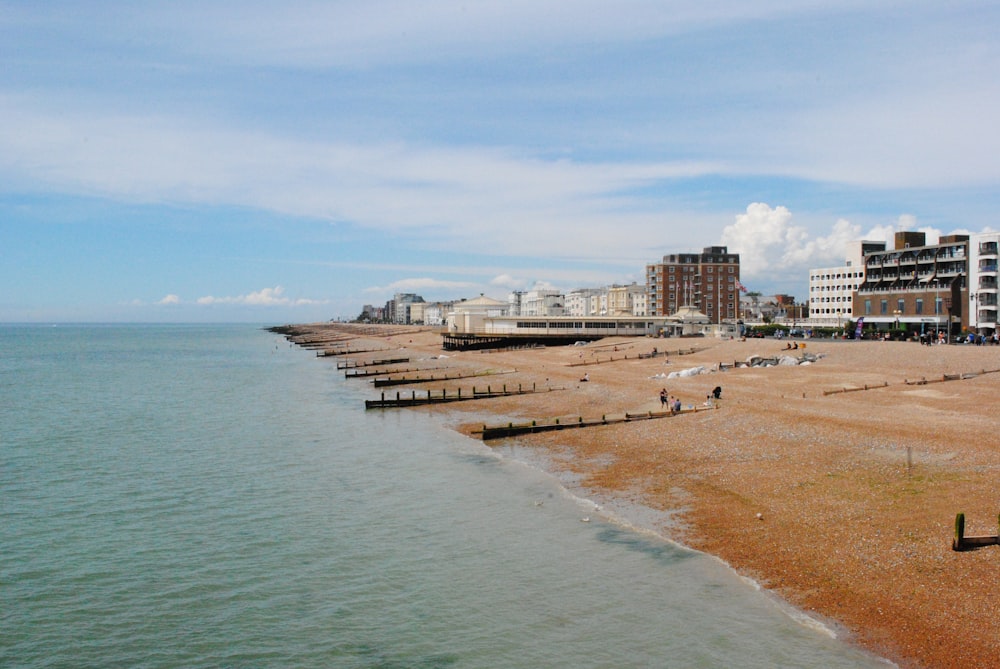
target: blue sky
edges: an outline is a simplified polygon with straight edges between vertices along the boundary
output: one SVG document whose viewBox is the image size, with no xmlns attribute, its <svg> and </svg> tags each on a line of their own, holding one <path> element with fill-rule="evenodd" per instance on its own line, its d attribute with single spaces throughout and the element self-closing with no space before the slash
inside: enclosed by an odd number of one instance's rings
<svg viewBox="0 0 1000 669">
<path fill-rule="evenodd" d="M 991 2 L 659 1 L 349 2 L 0 2 L 0 321 L 298 322 L 355 317 L 365 303 L 382 304 L 396 292 L 416 292 L 431 300 L 487 295 L 503 300 L 509 291 L 538 285 L 566 290 L 643 280 L 644 266 L 666 255 L 722 244 L 741 254 L 743 281 L 752 289 L 806 299 L 808 268 L 841 265 L 850 239 L 889 239 L 896 229 L 925 230 L 929 236 L 1000 229 L 1000 76 L 1000 5 Z"/>
</svg>

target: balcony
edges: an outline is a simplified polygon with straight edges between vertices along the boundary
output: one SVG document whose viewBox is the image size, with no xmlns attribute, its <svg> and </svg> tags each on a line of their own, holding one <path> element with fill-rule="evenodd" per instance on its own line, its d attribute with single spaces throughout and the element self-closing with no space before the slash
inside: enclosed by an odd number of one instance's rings
<svg viewBox="0 0 1000 669">
<path fill-rule="evenodd" d="M 984 273 L 997 273 L 998 264 L 994 262 L 995 263 L 980 263 L 979 268 L 979 272 Z"/>
<path fill-rule="evenodd" d="M 979 245 L 979 253 L 981 256 L 996 255 L 998 254 L 998 246 L 1000 246 L 997 242 L 987 242 Z"/>
</svg>

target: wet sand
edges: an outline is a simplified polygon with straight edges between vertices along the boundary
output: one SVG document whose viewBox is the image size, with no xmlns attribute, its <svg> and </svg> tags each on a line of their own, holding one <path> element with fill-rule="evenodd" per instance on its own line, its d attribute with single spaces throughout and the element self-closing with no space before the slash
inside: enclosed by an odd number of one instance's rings
<svg viewBox="0 0 1000 669">
<path fill-rule="evenodd" d="M 785 342 L 772 339 L 609 339 L 578 347 L 555 347 L 498 352 L 444 352 L 437 331 L 394 328 L 389 336 L 362 335 L 370 341 L 406 352 L 417 364 L 485 374 L 476 378 L 402 387 L 406 390 L 528 385 L 560 389 L 552 392 L 407 409 L 437 412 L 448 425 L 474 436 L 482 426 L 559 419 L 566 422 L 660 411 L 659 391 L 663 388 L 687 405 L 701 405 L 715 385 L 724 389 L 717 408 L 658 419 L 527 435 L 487 442 L 493 447 L 537 450 L 549 465 L 596 497 L 672 512 L 653 529 L 688 546 L 716 555 L 744 575 L 837 630 L 844 637 L 904 667 L 1000 667 L 1000 545 L 957 553 L 951 549 L 956 512 L 966 513 L 966 535 L 997 535 L 1000 497 L 1000 347 L 956 345 L 926 347 L 914 343 L 807 340 L 805 349 L 785 351 Z M 766 357 L 816 355 L 813 364 L 716 370 L 756 355 Z M 667 380 L 665 374 L 704 366 L 707 373 Z M 517 372 L 485 377 L 490 369 Z M 668 356 L 643 357 L 655 348 Z"/>
</svg>

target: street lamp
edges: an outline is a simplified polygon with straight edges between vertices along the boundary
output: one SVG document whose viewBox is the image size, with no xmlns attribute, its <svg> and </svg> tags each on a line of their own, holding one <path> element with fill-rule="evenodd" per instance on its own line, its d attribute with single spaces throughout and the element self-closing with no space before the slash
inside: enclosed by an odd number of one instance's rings
<svg viewBox="0 0 1000 669">
<path fill-rule="evenodd" d="M 974 292 L 969 295 L 973 303 L 973 307 L 975 316 L 974 324 L 975 322 L 975 332 L 978 336 L 980 330 L 979 325 L 979 321 L 978 300 L 980 296 L 979 294 Z"/>
</svg>

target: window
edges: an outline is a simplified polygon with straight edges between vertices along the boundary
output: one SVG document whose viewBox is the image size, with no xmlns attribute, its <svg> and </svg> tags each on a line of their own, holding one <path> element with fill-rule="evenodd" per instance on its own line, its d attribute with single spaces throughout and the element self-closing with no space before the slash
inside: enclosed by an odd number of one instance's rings
<svg viewBox="0 0 1000 669">
<path fill-rule="evenodd" d="M 943 313 L 943 299 L 939 297 L 935 299 L 935 314 L 939 315 Z"/>
<path fill-rule="evenodd" d="M 915 313 L 920 316 L 923 312 L 923 299 L 917 298 L 915 301 Z"/>
<path fill-rule="evenodd" d="M 866 315 L 870 315 L 872 313 L 872 309 L 871 300 L 867 298 L 864 302 L 865 312 Z"/>
<path fill-rule="evenodd" d="M 905 301 L 902 299 L 898 299 L 897 302 L 897 308 L 896 308 L 899 313 L 905 313 Z"/>
<path fill-rule="evenodd" d="M 887 315 L 888 311 L 888 301 L 884 299 L 880 301 L 880 314 L 883 315 Z"/>
</svg>

